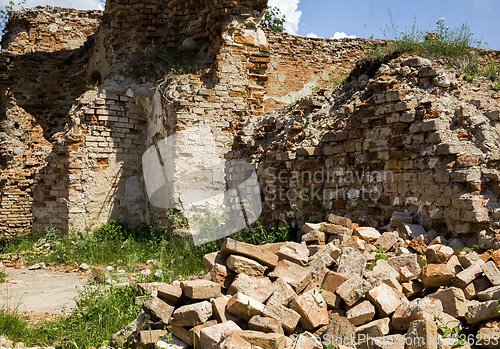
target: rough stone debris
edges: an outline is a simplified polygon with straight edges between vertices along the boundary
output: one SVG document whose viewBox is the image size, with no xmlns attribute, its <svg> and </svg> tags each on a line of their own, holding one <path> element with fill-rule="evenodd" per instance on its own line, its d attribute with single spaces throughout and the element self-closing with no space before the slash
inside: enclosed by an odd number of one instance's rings
<svg viewBox="0 0 500 349">
<path fill-rule="evenodd" d="M 156 291 L 157 295 L 172 294 L 181 295 L 176 304 L 153 296 L 142 306 L 150 318 L 139 318 L 119 333 L 126 333 L 129 337 L 121 341 L 129 343 L 148 343 L 149 338 L 138 324 L 156 326 L 159 318 L 170 327 L 169 331 L 180 340 L 191 346 L 197 340 L 203 348 L 246 348 L 252 345 L 264 348 L 319 348 L 330 341 L 343 340 L 341 348 L 405 348 L 401 343 L 385 344 L 370 342 L 369 338 L 407 339 L 424 338 L 425 344 L 418 342 L 406 342 L 406 348 L 448 348 L 454 345 L 453 339 L 441 337 L 444 330 L 465 333 L 479 333 L 495 335 L 500 333 L 498 303 L 500 299 L 500 290 L 487 279 L 495 270 L 482 267 L 491 265 L 491 255 L 497 251 L 486 251 L 479 254 L 474 251 L 456 250 L 448 259 L 437 259 L 434 264 L 425 263 L 427 249 L 442 250 L 445 240 L 434 238 L 421 241 L 425 248 L 418 251 L 411 248 L 399 249 L 396 243 L 386 251 L 378 252 L 384 256 L 372 268 L 370 257 L 372 246 L 368 244 L 359 252 L 364 255 L 364 270 L 348 277 L 338 273 L 345 251 L 354 251 L 350 242 L 335 238 L 332 242 L 339 252 L 334 254 L 334 262 L 322 270 L 320 279 L 305 272 L 321 249 L 310 250 L 309 262 L 305 266 L 300 257 L 278 261 L 275 267 L 268 267 L 262 276 L 249 276 L 242 272 L 232 281 L 234 285 L 220 288 L 220 293 L 210 298 L 191 298 L 184 294 L 198 285 L 201 294 L 207 284 L 221 286 L 208 279 L 215 276 L 207 270 L 207 279 L 193 280 L 172 285 L 160 284 L 142 286 L 144 290 Z M 240 249 L 224 249 L 222 253 L 228 258 L 218 258 L 216 263 L 208 265 L 213 268 L 229 263 Z M 283 243 L 261 245 L 259 249 L 269 251 L 266 258 L 281 255 Z M 414 238 L 405 233 L 394 232 L 399 243 L 408 244 Z M 480 282 L 467 292 L 456 286 L 457 280 L 467 286 Z M 261 264 L 247 261 L 245 271 L 253 265 L 256 270 L 261 270 Z M 396 269 L 408 269 L 409 276 L 403 277 Z M 379 276 L 388 274 L 393 280 L 391 284 Z M 462 269 L 455 269 L 453 263 L 461 262 Z M 351 261 L 356 268 L 359 260 L 358 256 Z M 471 269 L 466 279 L 461 271 Z M 252 251 L 252 246 L 244 245 L 244 251 Z M 344 342 L 355 338 L 356 343 Z M 427 246 L 424 241 L 436 244 Z M 162 333 L 155 332 L 156 339 Z"/>
</svg>

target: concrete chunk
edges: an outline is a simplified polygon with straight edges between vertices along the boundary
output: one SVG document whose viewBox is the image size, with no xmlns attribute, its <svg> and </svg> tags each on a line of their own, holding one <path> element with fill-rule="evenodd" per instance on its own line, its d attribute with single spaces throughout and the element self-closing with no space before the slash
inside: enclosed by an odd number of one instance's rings
<svg viewBox="0 0 500 349">
<path fill-rule="evenodd" d="M 381 319 L 375 320 L 364 325 L 356 328 L 356 337 L 363 336 L 373 338 L 382 337 L 390 332 L 390 318 L 383 318 Z"/>
<path fill-rule="evenodd" d="M 325 275 L 321 284 L 323 286 L 324 284 L 325 290 L 332 292 L 335 292 L 339 286 L 349 279 L 349 277 L 345 275 L 340 274 L 333 271 L 329 270 Z"/>
</svg>

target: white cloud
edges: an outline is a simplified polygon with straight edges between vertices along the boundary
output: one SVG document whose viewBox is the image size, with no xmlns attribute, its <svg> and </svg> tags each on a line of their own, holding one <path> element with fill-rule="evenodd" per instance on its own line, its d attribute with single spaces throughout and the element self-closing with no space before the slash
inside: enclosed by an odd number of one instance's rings
<svg viewBox="0 0 500 349">
<path fill-rule="evenodd" d="M 78 0 L 27 0 L 25 7 L 46 6 L 44 5 L 55 6 L 65 8 L 73 8 L 81 10 L 88 10 L 95 9 L 104 10 L 104 1 L 98 0 L 84 0 L 86 1 Z M 0 8 L 8 4 L 10 0 L 0 0 Z M 14 1 L 15 3 L 21 1 Z"/>
<path fill-rule="evenodd" d="M 284 25 L 285 31 L 291 34 L 297 34 L 299 27 L 300 18 L 303 12 L 297 10 L 298 8 L 298 4 L 300 0 L 268 0 L 268 6 L 277 7 L 285 17 L 285 23 Z"/>
<path fill-rule="evenodd" d="M 335 33 L 331 39 L 335 39 L 352 38 L 356 38 L 356 36 L 354 35 L 348 35 L 344 32 L 335 32 Z"/>
<path fill-rule="evenodd" d="M 316 34 L 312 32 L 308 34 L 305 36 L 308 38 L 318 38 L 320 37 L 316 35 Z"/>
<path fill-rule="evenodd" d="M 489 11 L 493 10 L 492 9 L 492 0 L 472 0 L 475 8 L 483 9 Z"/>
</svg>

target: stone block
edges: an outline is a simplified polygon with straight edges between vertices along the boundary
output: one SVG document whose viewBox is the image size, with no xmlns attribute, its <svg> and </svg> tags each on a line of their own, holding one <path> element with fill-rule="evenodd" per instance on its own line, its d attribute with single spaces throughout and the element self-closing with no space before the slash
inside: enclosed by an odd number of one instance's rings
<svg viewBox="0 0 500 349">
<path fill-rule="evenodd" d="M 233 272 L 226 266 L 218 264 L 215 264 L 209 274 L 210 276 L 210 281 L 212 281 L 218 284 L 222 287 L 226 289 L 228 289 L 233 282 L 236 276 L 237 275 Z"/>
<path fill-rule="evenodd" d="M 289 304 L 297 295 L 291 286 L 282 278 L 278 278 L 273 284 L 274 291 L 270 298 L 268 299 L 268 303 L 280 304 L 286 306 L 290 305 Z"/>
<path fill-rule="evenodd" d="M 222 349 L 253 349 L 260 348 L 253 344 L 251 344 L 236 334 L 231 334 L 222 342 L 219 348 Z"/>
<path fill-rule="evenodd" d="M 481 301 L 495 300 L 499 300 L 500 298 L 500 286 L 493 286 L 495 287 L 490 287 L 476 294 Z"/>
<path fill-rule="evenodd" d="M 248 323 L 249 330 L 259 331 L 267 333 L 276 333 L 283 334 L 283 328 L 280 321 L 275 318 L 257 315 L 251 318 Z"/>
<path fill-rule="evenodd" d="M 495 264 L 495 262 L 490 260 L 491 261 L 486 262 L 482 267 L 483 270 L 485 275 L 494 286 L 499 286 L 500 284 L 500 272 L 497 268 Z"/>
<path fill-rule="evenodd" d="M 353 248 L 349 247 L 345 247 L 342 252 L 339 258 L 338 264 L 337 273 L 347 276 L 357 275 L 359 276 L 363 275 L 363 272 L 365 269 L 367 258 L 363 253 Z"/>
<path fill-rule="evenodd" d="M 479 259 L 467 268 L 456 275 L 453 281 L 453 285 L 461 288 L 465 288 L 468 284 L 472 282 L 483 274 L 482 264 L 483 266 L 484 262 Z"/>
<path fill-rule="evenodd" d="M 368 242 L 373 242 L 380 238 L 381 236 L 380 232 L 376 229 L 371 227 L 357 227 L 353 229 L 353 233 L 357 236 Z"/>
<path fill-rule="evenodd" d="M 224 255 L 219 252 L 215 252 L 207 254 L 203 257 L 202 261 L 207 270 L 210 271 L 215 265 L 216 264 L 226 265 L 227 256 Z"/>
<path fill-rule="evenodd" d="M 211 303 L 207 301 L 202 301 L 204 302 L 200 302 L 179 307 L 174 312 L 172 316 L 177 326 L 194 326 L 205 323 L 212 315 L 212 307 Z"/>
<path fill-rule="evenodd" d="M 423 284 L 421 282 L 414 280 L 412 280 L 401 284 L 402 288 L 402 292 L 404 293 L 407 298 L 414 296 L 421 292 L 424 288 Z"/>
<path fill-rule="evenodd" d="M 398 238 L 396 234 L 392 232 L 385 232 L 374 242 L 374 246 L 378 246 L 382 248 L 385 248 L 387 252 L 388 251 L 396 244 Z"/>
<path fill-rule="evenodd" d="M 278 264 L 274 270 L 269 275 L 270 277 L 283 278 L 283 280 L 291 286 L 296 293 L 300 293 L 308 285 L 312 278 L 312 274 L 310 270 L 288 261 L 282 259 Z"/>
<path fill-rule="evenodd" d="M 352 341 L 355 337 L 356 328 L 350 323 L 348 319 L 342 316 L 336 315 L 338 314 L 333 314 L 329 319 L 327 328 L 321 337 L 323 342 L 336 344 L 341 343 L 347 346 L 354 347 L 354 343 Z"/>
<path fill-rule="evenodd" d="M 265 277 L 257 277 L 249 276 L 242 273 L 237 276 L 233 282 L 230 287 L 230 291 L 234 293 L 238 293 L 246 295 L 256 300 L 261 303 L 265 303 L 272 294 L 274 290 L 273 284 L 269 278 Z"/>
<path fill-rule="evenodd" d="M 305 223 L 301 228 L 302 231 L 306 234 L 311 233 L 309 232 L 320 230 L 321 226 L 321 224 L 311 223 Z"/>
<path fill-rule="evenodd" d="M 444 264 L 427 264 L 422 268 L 421 277 L 421 281 L 425 287 L 437 287 L 447 285 L 454 279 L 455 275 L 453 266 L 448 265 Z"/>
<path fill-rule="evenodd" d="M 299 321 L 301 316 L 295 311 L 284 306 L 283 305 L 271 302 L 268 302 L 265 306 L 263 313 L 264 316 L 273 318 L 281 322 L 284 330 L 288 333 L 292 333 L 295 329 Z"/>
<path fill-rule="evenodd" d="M 326 241 L 326 237 L 324 232 L 317 230 L 313 230 L 301 236 L 301 241 L 307 244 L 308 245 L 320 244 L 324 244 Z"/>
<path fill-rule="evenodd" d="M 230 320 L 238 324 L 241 320 L 236 316 L 228 312 L 227 309 L 227 303 L 231 297 L 227 295 L 221 295 L 221 297 L 216 298 L 212 298 L 210 301 L 212 305 L 213 315 L 214 319 L 216 319 L 219 323 L 223 323 Z"/>
<path fill-rule="evenodd" d="M 235 295 L 230 298 L 227 304 L 227 310 L 231 313 L 246 321 L 247 321 L 253 316 L 257 315 L 261 315 L 265 307 L 262 303 L 250 297 L 240 293 L 236 293 Z"/>
<path fill-rule="evenodd" d="M 425 234 L 425 230 L 423 226 L 415 224 L 402 223 L 398 228 L 398 231 L 402 234 L 405 239 L 409 239 L 410 240 L 413 238 L 417 238 L 421 235 Z"/>
<path fill-rule="evenodd" d="M 347 306 L 351 306 L 359 300 L 364 297 L 367 292 L 375 286 L 373 284 L 357 275 L 352 276 L 346 281 L 337 288 L 336 293 L 343 299 Z"/>
<path fill-rule="evenodd" d="M 496 311 L 499 305 L 496 301 L 492 300 L 492 301 L 481 302 L 469 304 L 465 318 L 468 324 L 475 325 L 490 319 L 496 318 L 500 318 L 500 312 Z"/>
<path fill-rule="evenodd" d="M 329 270 L 325 275 L 321 283 L 322 287 L 324 284 L 324 289 L 331 292 L 335 292 L 339 286 L 349 279 L 349 277 L 345 275 L 340 274 L 336 272 Z"/>
<path fill-rule="evenodd" d="M 386 317 L 387 318 L 378 319 L 356 328 L 356 337 L 364 336 L 364 338 L 369 338 L 367 337 L 373 338 L 382 337 L 386 335 L 390 332 L 390 318 Z"/>
<path fill-rule="evenodd" d="M 386 317 L 393 313 L 401 303 L 401 301 L 405 298 L 404 294 L 393 288 L 383 283 L 375 287 L 368 291 L 367 298 L 376 306 L 380 316 Z"/>
<path fill-rule="evenodd" d="M 298 313 L 301 317 L 300 321 L 304 328 L 308 330 L 313 330 L 317 328 L 328 324 L 328 312 L 326 303 L 317 289 L 312 289 L 295 298 L 290 304 L 290 308 Z"/>
<path fill-rule="evenodd" d="M 416 279 L 420 276 L 421 270 L 417 260 L 417 257 L 414 253 L 409 255 L 404 255 L 388 258 L 387 262 L 392 268 L 398 272 L 399 278 L 401 277 L 402 273 L 399 272 L 401 268 L 407 267 L 411 274 L 407 277 L 403 279 L 400 279 L 400 281 L 407 281 L 411 280 Z"/>
<path fill-rule="evenodd" d="M 429 263 L 434 263 L 438 264 L 443 263 L 447 263 L 450 257 L 454 254 L 454 250 L 451 248 L 447 246 L 438 244 L 439 245 L 434 245 L 427 247 L 426 252 L 425 250 L 426 257 Z"/>
<path fill-rule="evenodd" d="M 253 344 L 262 348 L 277 349 L 284 349 L 287 342 L 285 337 L 283 334 L 273 333 L 266 333 L 258 331 L 246 330 L 234 331 L 233 333 L 239 336 L 249 343 Z"/>
<path fill-rule="evenodd" d="M 262 265 L 256 261 L 252 259 L 242 256 L 236 255 L 232 255 L 227 258 L 227 264 L 228 268 L 238 274 L 243 273 L 250 276 L 263 276 L 268 267 Z"/>
<path fill-rule="evenodd" d="M 438 344 L 439 338 L 437 330 L 437 326 L 434 320 L 428 319 L 423 320 L 416 320 L 410 323 L 406 338 L 409 344 L 405 345 L 407 349 L 438 349 Z"/>
<path fill-rule="evenodd" d="M 353 233 L 352 229 L 346 227 L 341 225 L 323 222 L 321 224 L 320 231 L 321 231 L 327 234 L 333 235 L 337 235 L 342 234 L 342 235 L 351 236 Z"/>
<path fill-rule="evenodd" d="M 302 266 L 306 266 L 309 260 L 309 250 L 305 244 L 301 244 L 294 242 L 286 242 L 280 249 L 277 253 L 280 260 L 287 260 L 294 263 L 298 264 Z"/>
<path fill-rule="evenodd" d="M 170 285 L 165 283 L 161 283 L 158 287 L 157 289 L 157 293 L 158 297 L 160 297 L 169 301 L 175 304 L 176 303 L 178 302 L 182 295 L 182 290 L 183 289 L 178 286 Z"/>
<path fill-rule="evenodd" d="M 205 328 L 200 331 L 200 344 L 201 348 L 208 349 L 219 349 L 219 345 L 225 340 L 225 338 L 231 334 L 242 329 L 235 323 L 231 321 L 227 321 L 227 322 Z"/>
<path fill-rule="evenodd" d="M 464 288 L 463 289 L 465 297 L 470 300 L 470 299 L 474 299 L 479 293 L 486 290 L 492 286 L 490 282 L 485 276 L 481 276 L 470 283 Z"/>
<path fill-rule="evenodd" d="M 222 246 L 221 253 L 228 256 L 232 254 L 241 255 L 255 260 L 260 263 L 269 267 L 275 267 L 278 263 L 278 256 L 266 249 L 261 247 L 227 238 L 224 242 Z"/>
<path fill-rule="evenodd" d="M 467 302 L 464 293 L 461 289 L 454 287 L 449 287 L 451 288 L 441 289 L 429 295 L 428 297 L 438 299 L 441 301 L 443 308 L 443 312 L 444 312 L 454 317 L 463 318 L 467 310 Z"/>
<path fill-rule="evenodd" d="M 359 326 L 364 324 L 372 320 L 375 315 L 375 308 L 371 302 L 367 300 L 363 300 L 357 303 L 352 306 L 347 308 L 346 314 L 346 318 L 355 326 Z"/>
<path fill-rule="evenodd" d="M 185 295 L 190 298 L 194 300 L 200 300 L 214 298 L 221 296 L 221 286 L 214 282 L 208 280 L 202 279 L 198 279 L 196 280 L 190 280 L 181 282 L 181 287 Z"/>
<path fill-rule="evenodd" d="M 163 336 L 167 333 L 167 330 L 164 330 L 158 329 L 156 330 L 147 330 L 139 331 L 137 339 L 138 340 L 137 344 L 137 348 L 141 348 L 145 349 L 154 348 L 156 342 Z"/>
<path fill-rule="evenodd" d="M 158 297 L 151 297 L 150 299 L 143 303 L 142 307 L 145 312 L 152 318 L 154 322 L 160 322 L 164 325 L 168 325 L 171 316 L 175 309 L 175 305 L 169 302 L 169 301 L 162 299 Z"/>
<path fill-rule="evenodd" d="M 328 217 L 328 222 L 346 227 L 349 229 L 352 229 L 352 221 L 348 218 L 340 216 L 338 216 L 334 214 L 330 214 Z"/>
<path fill-rule="evenodd" d="M 443 308 L 440 300 L 426 297 L 427 298 L 418 298 L 409 302 L 403 301 L 393 314 L 391 323 L 396 331 L 407 331 L 411 322 L 417 320 L 434 320 L 434 316 L 438 316 L 443 312 Z"/>
</svg>

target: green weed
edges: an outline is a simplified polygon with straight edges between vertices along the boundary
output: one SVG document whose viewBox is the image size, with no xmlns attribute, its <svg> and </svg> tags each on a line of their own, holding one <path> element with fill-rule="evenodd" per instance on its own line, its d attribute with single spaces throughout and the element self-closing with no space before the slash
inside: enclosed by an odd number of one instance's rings
<svg viewBox="0 0 500 349">
<path fill-rule="evenodd" d="M 0 270 L 0 283 L 2 283 L 6 282 L 6 277 L 9 275 L 4 271 L 6 270 Z"/>
<path fill-rule="evenodd" d="M 383 252 L 387 251 L 387 248 L 384 248 L 377 245 L 375 248 L 370 250 L 369 253 L 375 253 L 375 259 L 368 267 L 369 270 L 372 270 L 376 264 L 378 260 L 382 260 L 380 259 L 387 261 L 387 258 Z"/>
<path fill-rule="evenodd" d="M 37 324 L 31 324 L 26 316 L 20 315 L 16 308 L 10 311 L 8 305 L 0 308 L 0 333 L 15 342 L 22 342 L 29 346 L 53 346 L 69 348 L 84 348 L 99 347 L 107 344 L 112 335 L 136 318 L 140 308 L 135 302 L 135 297 L 141 295 L 138 287 L 131 287 L 123 289 L 114 287 L 107 289 L 102 286 L 89 285 L 79 292 L 76 308 L 71 315 L 53 320 L 46 320 Z"/>
</svg>

